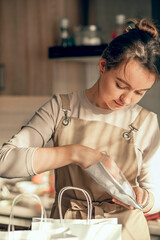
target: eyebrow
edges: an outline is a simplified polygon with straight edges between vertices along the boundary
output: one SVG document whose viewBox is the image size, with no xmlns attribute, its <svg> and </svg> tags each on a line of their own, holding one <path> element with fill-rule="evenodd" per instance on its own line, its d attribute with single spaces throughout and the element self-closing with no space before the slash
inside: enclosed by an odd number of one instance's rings
<svg viewBox="0 0 160 240">
<path fill-rule="evenodd" d="M 132 88 L 130 84 L 118 77 L 117 76 L 117 80 L 125 84 L 131 88 Z M 148 88 L 144 89 L 140 89 L 137 91 L 146 91 L 151 89 L 152 88 Z"/>
</svg>

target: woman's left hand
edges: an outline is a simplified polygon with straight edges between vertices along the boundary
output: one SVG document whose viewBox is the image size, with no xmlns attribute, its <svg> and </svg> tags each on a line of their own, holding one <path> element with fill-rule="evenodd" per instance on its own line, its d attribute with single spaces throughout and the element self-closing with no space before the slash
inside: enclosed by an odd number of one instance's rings
<svg viewBox="0 0 160 240">
<path fill-rule="evenodd" d="M 148 197 L 148 192 L 146 190 L 136 186 L 134 188 L 133 186 L 134 193 L 135 191 L 137 203 L 143 207 L 147 203 L 148 199 L 149 195 Z M 125 204 L 122 202 L 114 198 L 111 200 L 117 204 L 119 204 L 131 210 L 131 209 L 135 209 L 134 208 L 133 206 L 128 206 L 130 205 Z"/>
</svg>

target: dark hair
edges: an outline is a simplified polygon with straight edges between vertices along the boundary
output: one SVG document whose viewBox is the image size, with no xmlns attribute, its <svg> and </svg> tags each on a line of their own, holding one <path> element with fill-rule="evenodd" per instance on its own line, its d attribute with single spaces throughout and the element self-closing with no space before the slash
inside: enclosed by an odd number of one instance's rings
<svg viewBox="0 0 160 240">
<path fill-rule="evenodd" d="M 109 71 L 111 68 L 115 68 L 118 66 L 123 62 L 127 62 L 133 59 L 134 59 L 138 60 L 140 64 L 148 69 L 153 73 L 158 76 L 160 73 L 160 45 L 158 37 L 158 32 L 156 28 L 153 23 L 149 22 L 147 19 L 143 19 L 139 21 L 132 19 L 134 20 L 129 20 L 134 24 L 134 28 L 127 27 L 126 32 L 112 40 L 109 44 L 104 51 L 102 55 L 102 58 L 106 59 L 106 67 Z"/>
</svg>

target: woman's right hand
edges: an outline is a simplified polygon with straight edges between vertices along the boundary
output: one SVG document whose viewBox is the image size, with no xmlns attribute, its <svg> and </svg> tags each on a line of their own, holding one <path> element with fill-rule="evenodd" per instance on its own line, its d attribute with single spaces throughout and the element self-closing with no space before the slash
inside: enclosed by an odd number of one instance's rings
<svg viewBox="0 0 160 240">
<path fill-rule="evenodd" d="M 84 169 L 87 168 L 92 165 L 98 162 L 103 160 L 105 156 L 105 154 L 97 150 L 93 149 L 92 148 L 77 144 L 72 144 L 74 145 L 69 145 L 65 147 L 68 148 L 68 151 L 71 151 L 71 155 L 72 163 L 79 165 L 80 167 Z"/>
</svg>

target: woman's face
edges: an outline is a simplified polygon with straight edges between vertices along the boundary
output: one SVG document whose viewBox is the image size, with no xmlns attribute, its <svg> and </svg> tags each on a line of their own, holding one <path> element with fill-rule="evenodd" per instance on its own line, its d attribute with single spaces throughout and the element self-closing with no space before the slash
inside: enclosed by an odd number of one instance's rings
<svg viewBox="0 0 160 240">
<path fill-rule="evenodd" d="M 126 106 L 139 102 L 145 94 L 153 85 L 155 81 L 155 75 L 147 69 L 142 67 L 136 60 L 131 60 L 126 64 L 124 63 L 117 67 L 116 69 L 106 70 L 106 59 L 101 59 L 99 63 L 100 78 L 98 84 L 98 93 L 96 101 L 96 105 L 102 108 L 107 109 L 113 110 L 120 109 Z"/>
</svg>

